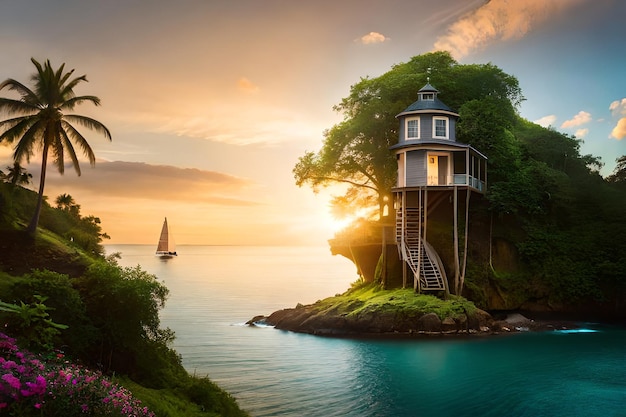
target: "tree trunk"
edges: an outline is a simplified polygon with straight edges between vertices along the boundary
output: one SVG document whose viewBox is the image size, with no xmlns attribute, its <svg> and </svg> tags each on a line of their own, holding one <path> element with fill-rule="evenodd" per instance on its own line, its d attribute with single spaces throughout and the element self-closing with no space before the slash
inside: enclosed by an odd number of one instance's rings
<svg viewBox="0 0 626 417">
<path fill-rule="evenodd" d="M 39 220 L 43 200 L 43 196 L 45 184 L 46 173 L 47 155 L 49 147 L 47 141 L 44 145 L 43 150 L 42 162 L 40 180 L 38 196 L 35 211 L 27 229 L 27 233 L 32 236 L 34 236 L 36 232 Z"/>
</svg>

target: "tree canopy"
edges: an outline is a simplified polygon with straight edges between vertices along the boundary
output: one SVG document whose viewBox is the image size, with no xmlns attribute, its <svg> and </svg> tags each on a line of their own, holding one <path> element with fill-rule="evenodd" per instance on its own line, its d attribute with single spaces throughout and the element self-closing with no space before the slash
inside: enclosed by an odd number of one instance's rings
<svg viewBox="0 0 626 417">
<path fill-rule="evenodd" d="M 599 157 L 581 154 L 581 139 L 535 124 L 520 117 L 517 110 L 524 98 L 516 78 L 492 64 L 459 64 L 447 52 L 435 52 L 414 57 L 375 78 L 363 78 L 351 86 L 350 93 L 334 109 L 345 116 L 342 121 L 325 131 L 321 150 L 307 153 L 299 159 L 293 171 L 297 186 L 308 185 L 314 189 L 333 184 L 347 184 L 345 194 L 335 197 L 335 213 L 352 213 L 366 205 L 382 216 L 385 207 L 391 200 L 391 190 L 396 181 L 397 162 L 389 148 L 398 142 L 398 120 L 394 117 L 416 101 L 418 90 L 428 82 L 436 88 L 442 101 L 459 114 L 457 140 L 471 145 L 488 157 L 488 183 L 486 196 L 474 208 L 469 224 L 476 224 L 485 241 L 470 242 L 470 251 L 477 255 L 469 259 L 468 288 L 473 299 L 495 297 L 484 292 L 493 291 L 509 300 L 537 300 L 573 303 L 577 300 L 612 303 L 611 306 L 626 305 L 626 262 L 622 255 L 626 249 L 626 223 L 622 214 L 626 201 L 626 156 L 618 157 L 616 169 L 605 179 L 599 173 L 603 163 Z M 489 264 L 493 242 L 505 242 L 518 266 L 506 273 Z"/>
<path fill-rule="evenodd" d="M 492 112 L 498 117 L 489 123 L 500 126 L 498 133 L 514 122 L 517 106 L 524 100 L 517 79 L 491 64 L 462 65 L 455 61 L 448 52 L 434 52 L 414 57 L 410 61 L 396 65 L 388 72 L 376 78 L 365 77 L 351 87 L 350 94 L 333 108 L 344 115 L 344 120 L 325 131 L 322 148 L 317 152 L 307 152 L 300 158 L 293 170 L 297 186 L 309 185 L 314 189 L 333 184 L 347 184 L 345 195 L 335 197 L 336 212 L 352 213 L 366 205 L 377 208 L 376 213 L 381 217 L 386 206 L 391 203 L 391 189 L 396 183 L 397 162 L 389 147 L 398 142 L 398 122 L 395 116 L 416 100 L 418 90 L 429 81 L 439 90 L 443 101 L 458 112 L 467 102 L 474 101 L 474 107 L 480 107 L 483 101 L 489 102 Z M 465 131 L 473 130 L 468 126 Z"/>
</svg>

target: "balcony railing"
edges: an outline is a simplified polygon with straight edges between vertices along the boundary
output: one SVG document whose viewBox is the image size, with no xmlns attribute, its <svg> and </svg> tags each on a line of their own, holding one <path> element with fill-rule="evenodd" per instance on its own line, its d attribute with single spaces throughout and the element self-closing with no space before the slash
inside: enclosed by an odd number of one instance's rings
<svg viewBox="0 0 626 417">
<path fill-rule="evenodd" d="M 485 191 L 485 182 L 480 180 L 481 179 L 465 174 L 455 174 L 451 176 L 447 175 L 441 176 L 427 176 L 427 186 L 441 186 L 462 185 L 469 186 L 476 189 L 480 191 Z"/>
</svg>

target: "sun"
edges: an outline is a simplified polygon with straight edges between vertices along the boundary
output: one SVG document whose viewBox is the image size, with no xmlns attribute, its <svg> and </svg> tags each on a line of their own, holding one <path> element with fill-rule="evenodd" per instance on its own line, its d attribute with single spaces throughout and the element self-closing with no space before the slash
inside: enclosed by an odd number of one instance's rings
<svg viewBox="0 0 626 417">
<path fill-rule="evenodd" d="M 328 217 L 325 221 L 325 225 L 327 229 L 333 233 L 333 235 L 342 230 L 346 228 L 355 218 L 350 217 L 341 219 L 338 219 L 329 214 L 328 213 Z"/>
</svg>

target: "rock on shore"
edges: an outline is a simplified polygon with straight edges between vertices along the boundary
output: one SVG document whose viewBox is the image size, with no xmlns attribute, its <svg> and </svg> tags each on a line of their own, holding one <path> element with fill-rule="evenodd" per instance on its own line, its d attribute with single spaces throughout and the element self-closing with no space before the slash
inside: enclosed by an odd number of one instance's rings
<svg viewBox="0 0 626 417">
<path fill-rule="evenodd" d="M 261 324 L 273 326 L 278 329 L 318 335 L 341 336 L 369 335 L 434 334 L 464 334 L 493 332 L 495 322 L 489 314 L 481 310 L 477 310 L 470 316 L 464 315 L 454 318 L 449 317 L 442 320 L 434 313 L 419 314 L 408 311 L 387 312 L 375 310 L 370 310 L 352 314 L 334 309 L 320 310 L 316 304 L 280 310 L 275 312 L 268 316 L 258 316 L 248 321 L 249 325 Z"/>
<path fill-rule="evenodd" d="M 442 319 L 435 313 L 415 314 L 408 312 L 400 312 L 390 313 L 378 311 L 371 311 L 355 314 L 340 312 L 336 309 L 321 310 L 315 304 L 279 310 L 268 316 L 259 315 L 245 323 L 252 326 L 259 325 L 268 325 L 283 330 L 325 336 L 350 337 L 361 336 L 365 337 L 390 336 L 447 335 L 474 335 L 501 334 L 530 331 L 541 331 L 575 327 L 574 323 L 560 323 L 556 325 L 550 322 L 531 320 L 518 313 L 512 313 L 500 320 L 496 320 L 488 312 L 478 309 L 470 316 L 464 315 L 455 318 L 449 317 Z"/>
</svg>

